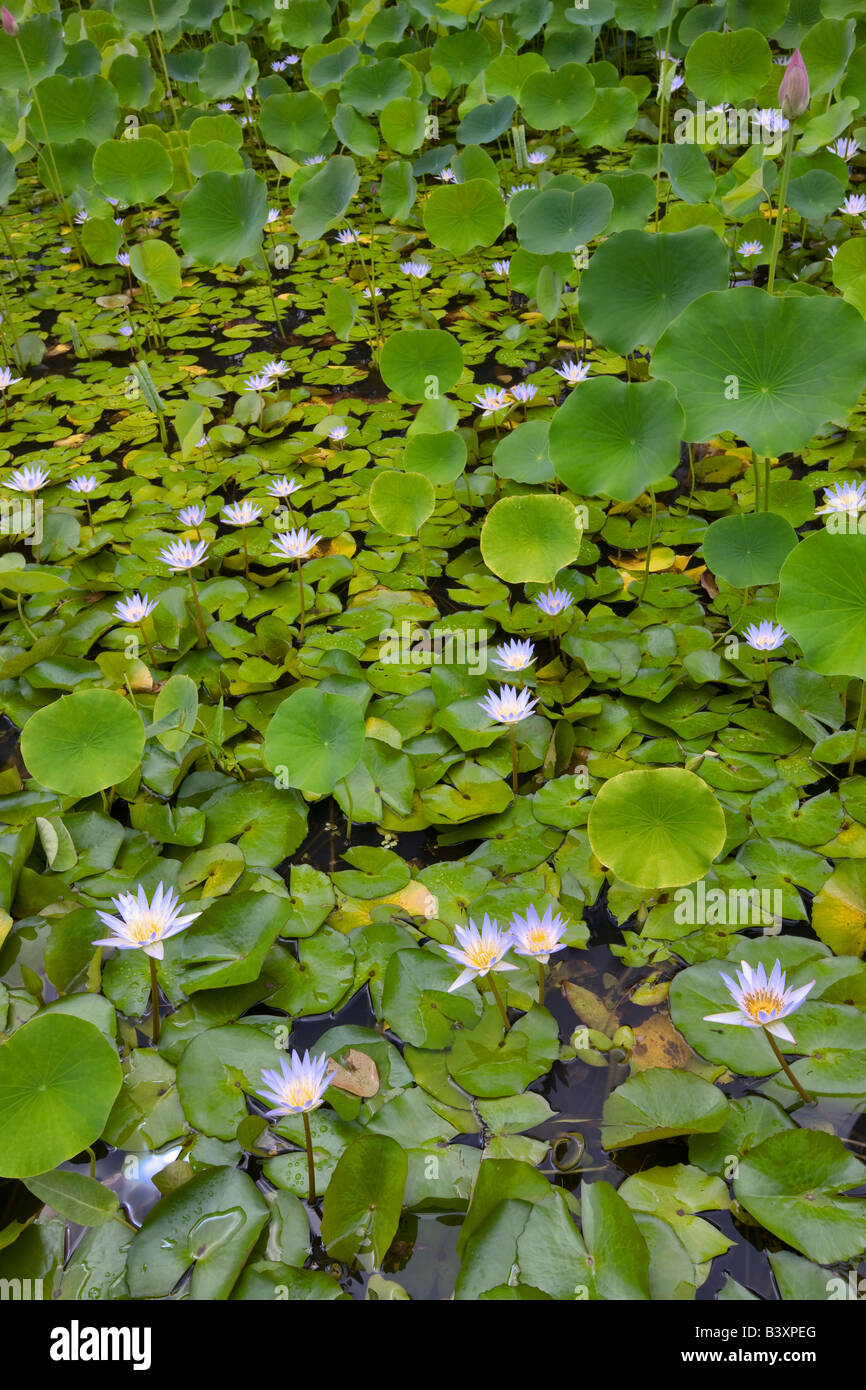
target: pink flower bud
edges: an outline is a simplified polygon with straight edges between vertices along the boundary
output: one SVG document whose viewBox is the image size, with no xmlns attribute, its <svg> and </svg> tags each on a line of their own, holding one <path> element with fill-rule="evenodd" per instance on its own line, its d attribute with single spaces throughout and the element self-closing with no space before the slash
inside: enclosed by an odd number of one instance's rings
<svg viewBox="0 0 866 1390">
<path fill-rule="evenodd" d="M 783 116 L 790 120 L 796 119 L 808 109 L 810 94 L 808 72 L 798 48 L 793 54 L 786 68 L 779 90 L 779 100 Z"/>
<path fill-rule="evenodd" d="M 14 17 L 4 4 L 0 9 L 0 21 L 2 21 L 2 27 L 6 34 L 15 37 L 18 33 L 18 24 Z"/>
</svg>

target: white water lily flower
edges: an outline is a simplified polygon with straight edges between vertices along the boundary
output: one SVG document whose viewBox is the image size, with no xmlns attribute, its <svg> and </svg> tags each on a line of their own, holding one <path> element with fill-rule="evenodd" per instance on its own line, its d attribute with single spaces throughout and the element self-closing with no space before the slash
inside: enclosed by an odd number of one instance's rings
<svg viewBox="0 0 866 1390">
<path fill-rule="evenodd" d="M 298 529 L 279 534 L 274 541 L 274 550 L 281 558 L 298 560 L 308 558 L 320 540 L 320 536 L 311 534 L 305 526 Z"/>
<path fill-rule="evenodd" d="M 797 989 L 786 987 L 786 977 L 777 959 L 768 980 L 763 963 L 754 970 L 745 961 L 741 961 L 741 969 L 737 971 L 737 985 L 722 971 L 721 977 L 738 1007 L 735 1011 L 704 1016 L 704 1021 L 748 1027 L 766 1028 L 768 1032 L 790 1043 L 794 1042 L 793 1036 L 782 1020 L 797 1009 L 815 985 L 816 979 Z"/>
<path fill-rule="evenodd" d="M 510 932 L 515 953 L 533 958 L 543 964 L 547 963 L 551 954 L 564 949 L 566 944 L 560 941 L 568 925 L 567 920 L 558 914 L 554 916 L 552 907 L 548 906 L 542 919 L 534 906 L 530 906 L 524 919 L 515 912 L 510 925 Z"/>
<path fill-rule="evenodd" d="M 179 521 L 185 526 L 193 528 L 197 528 L 204 522 L 206 513 L 204 504 L 194 504 L 181 509 L 178 514 Z"/>
<path fill-rule="evenodd" d="M 589 363 L 564 360 L 554 370 L 559 377 L 569 385 L 573 386 L 585 380 L 590 370 Z"/>
<path fill-rule="evenodd" d="M 518 693 L 514 687 L 503 684 L 498 695 L 491 690 L 482 700 L 477 702 L 483 711 L 494 721 L 508 725 L 519 723 L 532 714 L 537 701 L 530 696 L 530 691 L 524 688 Z"/>
<path fill-rule="evenodd" d="M 322 1104 L 325 1092 L 332 1083 L 331 1062 L 326 1054 L 311 1058 L 307 1049 L 302 1058 L 293 1050 L 290 1061 L 283 1055 L 280 1060 L 280 1070 L 262 1069 L 260 1094 L 273 1103 L 274 1108 L 267 1112 L 269 1118 L 312 1112 Z"/>
<path fill-rule="evenodd" d="M 120 915 L 116 917 L 101 911 L 96 913 L 112 933 L 109 937 L 92 941 L 92 945 L 116 947 L 120 949 L 142 949 L 150 957 L 161 961 L 164 955 L 164 941 L 180 932 L 202 913 L 194 912 L 180 917 L 178 910 L 181 905 L 172 888 L 165 889 L 160 881 L 150 903 L 142 885 L 138 886 L 137 894 L 123 893 L 112 900 Z"/>
<path fill-rule="evenodd" d="M 843 481 L 824 491 L 824 504 L 816 510 L 816 514 L 831 513 L 857 512 L 866 506 L 866 482 Z"/>
<path fill-rule="evenodd" d="M 193 544 L 188 540 L 176 540 L 158 554 L 158 559 L 175 571 L 191 570 L 202 562 L 207 554 L 208 542 L 201 540 Z"/>
<path fill-rule="evenodd" d="M 284 477 L 270 481 L 267 485 L 266 490 L 269 495 L 280 498 L 287 498 L 295 492 L 300 489 L 301 485 L 293 478 L 290 480 L 284 476 Z"/>
<path fill-rule="evenodd" d="M 158 605 L 158 600 L 145 597 L 137 592 L 125 599 L 121 599 L 116 602 L 114 608 L 114 615 L 122 621 L 134 624 L 140 624 Z"/>
<path fill-rule="evenodd" d="M 223 508 L 220 514 L 222 520 L 233 526 L 245 526 L 253 524 L 262 514 L 262 508 L 249 499 L 245 499 L 241 502 L 232 504 Z"/>
<path fill-rule="evenodd" d="M 518 969 L 514 965 L 504 962 L 503 958 L 512 944 L 510 935 L 499 928 L 497 922 L 485 914 L 481 928 L 477 927 L 470 917 L 468 927 L 455 926 L 455 935 L 460 947 L 444 946 L 442 948 L 451 958 L 464 967 L 461 973 L 449 987 L 448 992 L 453 992 L 472 979 L 485 976 L 490 972 L 512 971 Z"/>
<path fill-rule="evenodd" d="M 16 378 L 12 376 L 11 369 L 7 367 L 3 367 L 0 371 L 0 390 L 4 391 L 13 384 L 19 383 L 24 378 Z"/>
<path fill-rule="evenodd" d="M 508 643 L 497 646 L 495 660 L 497 665 L 512 671 L 524 670 L 534 662 L 534 644 L 529 640 L 518 640 L 514 639 Z"/>
<path fill-rule="evenodd" d="M 49 482 L 50 474 L 40 466 L 34 467 L 26 466 L 22 468 L 14 470 L 8 479 L 4 481 L 3 486 L 16 491 L 27 492 L 37 492 Z"/>
<path fill-rule="evenodd" d="M 573 602 L 573 596 L 565 590 L 552 588 L 535 597 L 534 603 L 548 616 L 556 616 L 571 606 Z"/>
<path fill-rule="evenodd" d="M 781 647 L 787 638 L 787 634 L 783 628 L 764 619 L 759 625 L 751 624 L 746 628 L 743 634 L 749 646 L 756 650 L 765 651 L 772 651 Z"/>
<path fill-rule="evenodd" d="M 92 493 L 98 485 L 98 479 L 94 476 L 81 475 L 73 479 L 67 483 L 68 489 L 80 494 L 86 495 Z"/>
</svg>

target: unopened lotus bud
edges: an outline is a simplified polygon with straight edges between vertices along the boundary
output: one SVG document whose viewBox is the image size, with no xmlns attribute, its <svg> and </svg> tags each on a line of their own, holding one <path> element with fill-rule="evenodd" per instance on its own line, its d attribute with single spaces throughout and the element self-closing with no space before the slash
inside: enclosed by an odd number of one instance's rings
<svg viewBox="0 0 866 1390">
<path fill-rule="evenodd" d="M 18 24 L 14 17 L 5 5 L 0 8 L 0 21 L 2 21 L 2 27 L 6 34 L 15 37 L 18 33 Z"/>
<path fill-rule="evenodd" d="M 806 112 L 810 99 L 810 93 L 808 73 L 798 48 L 793 54 L 788 64 L 779 89 L 779 100 L 783 116 L 791 121 Z"/>
</svg>

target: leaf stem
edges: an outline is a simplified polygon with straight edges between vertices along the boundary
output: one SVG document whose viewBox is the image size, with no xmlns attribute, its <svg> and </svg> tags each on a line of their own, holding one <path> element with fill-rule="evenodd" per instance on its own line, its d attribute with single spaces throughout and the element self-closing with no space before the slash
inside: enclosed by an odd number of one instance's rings
<svg viewBox="0 0 866 1390">
<path fill-rule="evenodd" d="M 816 1104 L 815 1100 L 803 1089 L 782 1054 L 773 1036 L 765 1026 L 763 1032 L 784 1072 L 790 1082 L 806 1104 L 812 1105 Z"/>
<path fill-rule="evenodd" d="M 861 684 L 861 698 L 855 732 L 854 743 L 848 765 L 848 777 L 853 775 L 858 752 L 860 739 L 866 714 L 866 679 Z"/>
</svg>

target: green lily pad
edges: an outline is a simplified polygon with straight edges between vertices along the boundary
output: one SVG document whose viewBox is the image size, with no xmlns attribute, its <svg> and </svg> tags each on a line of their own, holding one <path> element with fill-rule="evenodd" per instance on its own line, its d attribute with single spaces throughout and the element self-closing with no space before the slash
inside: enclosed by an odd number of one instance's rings
<svg viewBox="0 0 866 1390">
<path fill-rule="evenodd" d="M 674 768 L 625 772 L 605 783 L 594 800 L 588 819 L 589 840 L 596 856 L 626 882 L 650 888 L 688 884 L 703 876 L 724 845 L 726 834 L 724 812 L 709 787 L 694 773 Z"/>
</svg>

